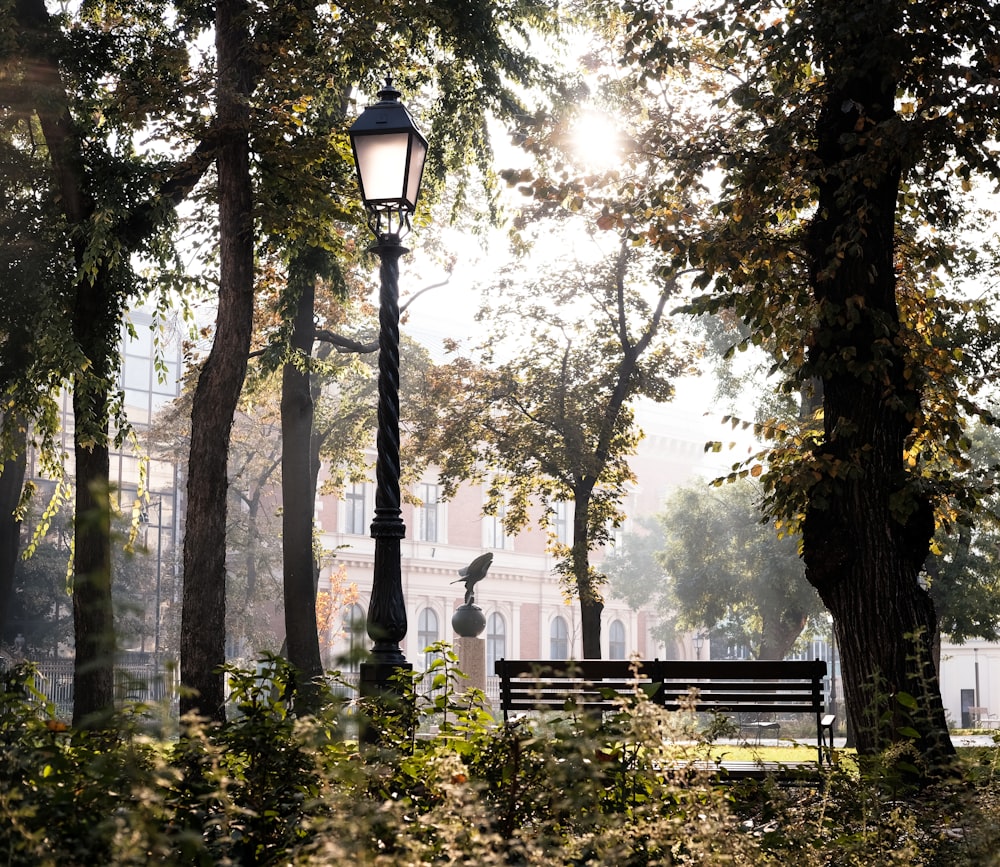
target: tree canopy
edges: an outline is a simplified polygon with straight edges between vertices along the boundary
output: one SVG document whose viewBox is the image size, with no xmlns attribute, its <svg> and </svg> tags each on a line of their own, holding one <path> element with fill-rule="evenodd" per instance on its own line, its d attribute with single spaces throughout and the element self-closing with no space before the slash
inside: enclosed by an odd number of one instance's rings
<svg viewBox="0 0 1000 867">
<path fill-rule="evenodd" d="M 513 274 L 491 293 L 503 301 L 483 311 L 480 318 L 490 323 L 492 335 L 476 353 L 482 367 L 460 360 L 453 365 L 454 376 L 472 376 L 461 405 L 448 412 L 431 435 L 448 497 L 460 480 L 484 479 L 488 486 L 487 512 L 501 517 L 509 533 L 527 525 L 531 503 L 540 503 L 549 522 L 558 503 L 572 504 L 572 540 L 553 541 L 566 591 L 580 599 L 584 656 L 600 657 L 601 575 L 590 562 L 590 552 L 609 542 L 611 530 L 622 521 L 621 504 L 634 477 L 628 463 L 641 434 L 634 421 L 633 401 L 642 395 L 662 402 L 673 395 L 672 380 L 691 367 L 694 352 L 675 334 L 665 310 L 680 290 L 675 280 L 659 273 L 650 257 L 640 257 L 623 241 L 614 253 L 587 267 L 571 260 L 551 265 L 529 282 Z"/>
<path fill-rule="evenodd" d="M 685 113 L 701 117 L 695 137 L 679 111 L 662 115 L 642 143 L 667 192 L 713 188 L 709 203 L 687 195 L 684 209 L 654 203 L 636 233 L 674 257 L 678 265 L 703 268 L 699 284 L 708 291 L 693 309 L 732 311 L 747 326 L 747 340 L 767 345 L 790 391 L 814 393 L 820 410 L 795 427 L 765 424 L 760 432 L 777 441 L 759 473 L 773 513 L 802 527 L 806 575 L 833 614 L 843 658 L 849 713 L 863 752 L 875 751 L 888 740 L 911 739 L 928 758 L 950 752 L 930 651 L 937 619 L 920 577 L 939 509 L 971 492 L 939 457 L 963 458 L 962 414 L 991 418 L 975 397 L 988 382 L 996 345 L 988 298 L 945 294 L 966 275 L 980 276 L 995 264 L 957 240 L 976 206 L 967 194 L 979 184 L 1000 181 L 997 153 L 997 9 L 994 3 L 790 3 L 781 8 L 753 1 L 696 4 L 677 11 L 665 3 L 619 4 L 624 30 L 622 55 L 639 88 L 652 89 L 680 79 L 708 96 Z M 918 712 L 904 711 L 910 726 L 885 726 L 877 721 L 899 719 L 895 695 L 910 696 Z"/>
</svg>

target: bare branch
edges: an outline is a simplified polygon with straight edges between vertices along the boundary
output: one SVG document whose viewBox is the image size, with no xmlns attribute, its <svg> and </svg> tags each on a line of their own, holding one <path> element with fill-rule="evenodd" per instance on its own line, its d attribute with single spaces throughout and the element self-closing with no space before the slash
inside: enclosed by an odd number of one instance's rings
<svg viewBox="0 0 1000 867">
<path fill-rule="evenodd" d="M 362 354 L 370 353 L 378 350 L 378 339 L 363 342 L 337 334 L 325 329 L 317 329 L 314 334 L 314 339 L 327 343 L 333 346 L 336 351 L 343 353 L 352 352 Z"/>
</svg>

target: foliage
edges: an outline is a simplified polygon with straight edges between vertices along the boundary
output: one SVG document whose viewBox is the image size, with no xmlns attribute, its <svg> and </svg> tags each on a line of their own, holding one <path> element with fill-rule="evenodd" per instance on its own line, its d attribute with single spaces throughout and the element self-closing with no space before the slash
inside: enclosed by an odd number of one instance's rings
<svg viewBox="0 0 1000 867">
<path fill-rule="evenodd" d="M 682 630 L 678 623 L 677 610 L 670 593 L 670 577 L 658 555 L 663 545 L 662 526 L 655 516 L 647 515 L 631 521 L 631 530 L 602 562 L 602 569 L 608 577 L 608 588 L 615 597 L 624 600 L 635 610 L 650 603 L 656 619 L 652 633 L 669 648 L 677 648 Z"/>
<path fill-rule="evenodd" d="M 59 643 L 72 639 L 72 618 L 68 616 L 69 604 L 67 589 L 71 539 L 68 516 L 60 514 L 52 521 L 50 534 L 40 541 L 32 557 L 18 559 L 10 598 L 6 603 L 5 623 L 10 632 L 3 635 L 4 643 L 10 644 L 16 633 L 20 632 L 26 640 L 26 647 L 31 648 L 37 653 L 55 653 Z"/>
<path fill-rule="evenodd" d="M 749 482 L 715 488 L 681 489 L 670 496 L 659 519 L 663 536 L 662 563 L 673 579 L 671 586 L 682 622 L 689 626 L 717 627 L 744 633 L 758 658 L 785 658 L 809 619 L 824 611 L 816 592 L 806 582 L 796 536 L 779 536 L 770 520 L 759 515 L 758 493 Z"/>
<path fill-rule="evenodd" d="M 743 343 L 766 347 L 785 390 L 800 397 L 800 411 L 793 423 L 775 419 L 757 428 L 772 445 L 732 476 L 758 475 L 770 511 L 790 525 L 801 525 L 807 577 L 831 611 L 843 657 L 849 716 L 860 732 L 863 684 L 884 675 L 896 690 L 917 694 L 928 711 L 921 746 L 929 752 L 949 749 L 937 684 L 912 665 L 905 652 L 907 633 L 930 643 L 937 630 L 933 603 L 919 580 L 936 522 L 980 494 L 960 472 L 966 458 L 965 417 L 993 418 L 984 405 L 997 345 L 993 289 L 997 260 L 969 229 L 985 216 L 970 193 L 1000 180 L 997 152 L 996 3 L 790 3 L 780 8 L 753 0 L 720 0 L 677 9 L 668 3 L 616 3 L 624 19 L 620 57 L 637 88 L 659 92 L 675 82 L 706 97 L 660 115 L 640 141 L 664 199 L 695 190 L 684 210 L 652 201 L 634 234 L 674 257 L 677 266 L 701 269 L 696 285 L 706 290 L 691 309 L 711 313 L 725 310 L 742 324 Z M 861 738 L 858 747 L 875 754 L 882 744 Z M 632 212 L 609 215 L 611 223 L 632 220 Z"/>
<path fill-rule="evenodd" d="M 541 502 L 547 525 L 560 501 L 573 509 L 572 539 L 551 538 L 565 592 L 580 599 L 585 657 L 600 655 L 601 575 L 590 562 L 591 552 L 609 542 L 611 530 L 622 521 L 621 504 L 634 477 L 628 463 L 641 434 L 634 421 L 634 401 L 643 396 L 663 402 L 673 395 L 672 380 L 690 368 L 693 351 L 677 334 L 665 310 L 680 290 L 677 281 L 622 243 L 615 252 L 594 265 L 572 260 L 546 267 L 536 279 L 525 281 L 517 273 L 505 277 L 496 294 L 504 300 L 479 316 L 495 325 L 492 335 L 478 351 L 481 367 L 459 357 L 450 368 L 454 381 L 467 380 L 462 404 L 441 413 L 438 429 L 429 434 L 447 497 L 461 479 L 476 479 L 487 482 L 486 513 L 501 516 L 506 531 L 512 534 L 529 523 L 531 504 Z"/>
<path fill-rule="evenodd" d="M 845 757 L 817 785 L 782 788 L 754 783 L 719 787 L 706 775 L 670 772 L 672 764 L 709 754 L 709 745 L 669 746 L 674 740 L 698 740 L 681 718 L 646 702 L 641 691 L 603 724 L 566 714 L 495 727 L 482 710 L 481 698 L 468 699 L 445 647 L 434 694 L 416 697 L 421 714 L 441 723 L 440 733 L 415 739 L 401 729 L 374 752 L 347 739 L 348 709 L 328 695 L 324 711 L 314 717 L 297 717 L 291 702 L 295 672 L 277 658 L 264 661 L 258 671 L 229 670 L 237 712 L 221 727 L 187 719 L 175 738 L 152 738 L 141 716 L 122 715 L 117 733 L 84 733 L 47 720 L 29 695 L 30 669 L 5 672 L 0 693 L 0 849 L 9 865 L 239 864 L 308 864 L 411 865 L 434 863 L 604 865 L 780 864 L 823 865 L 996 865 L 997 828 L 988 818 L 1000 795 L 1000 771 L 994 747 L 971 755 L 963 777 L 921 794 L 899 788 L 890 757 L 858 768 Z"/>
<path fill-rule="evenodd" d="M 996 430 L 983 425 L 974 425 L 969 436 L 968 485 L 980 489 L 970 506 L 953 515 L 951 520 L 938 527 L 932 552 L 925 566 L 939 618 L 941 632 L 959 643 L 975 636 L 993 641 L 1000 636 L 1000 498 L 997 488 L 997 474 L 1000 467 L 1000 438 Z"/>
<path fill-rule="evenodd" d="M 346 567 L 342 565 L 331 570 L 328 579 L 329 590 L 321 590 L 317 593 L 316 604 L 316 626 L 319 638 L 321 651 L 326 659 L 330 658 L 332 646 L 345 636 L 345 627 L 350 626 L 341 619 L 344 613 L 357 603 L 359 596 L 357 583 L 347 581 Z"/>
<path fill-rule="evenodd" d="M 672 493 L 654 522 L 648 522 L 642 539 L 627 545 L 620 564 L 617 551 L 606 570 L 616 576 L 612 586 L 620 595 L 654 605 L 669 628 L 711 630 L 712 636 L 734 646 L 749 645 L 755 657 L 781 659 L 789 653 L 808 620 L 824 612 L 817 595 L 806 581 L 796 537 L 778 537 L 772 522 L 761 515 L 758 503 L 759 492 L 748 482 L 718 487 L 685 487 Z"/>
</svg>

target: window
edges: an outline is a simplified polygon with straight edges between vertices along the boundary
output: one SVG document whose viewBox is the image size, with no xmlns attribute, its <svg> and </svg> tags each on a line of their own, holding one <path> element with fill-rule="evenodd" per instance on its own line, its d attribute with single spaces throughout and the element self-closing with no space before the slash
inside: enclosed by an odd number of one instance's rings
<svg viewBox="0 0 1000 867">
<path fill-rule="evenodd" d="M 619 620 L 613 620 L 609 627 L 609 659 L 626 659 L 626 634 L 624 624 Z"/>
<path fill-rule="evenodd" d="M 487 618 L 486 651 L 486 675 L 492 675 L 495 671 L 495 662 L 506 657 L 506 625 L 504 617 L 498 613 L 494 612 Z"/>
<path fill-rule="evenodd" d="M 424 669 L 428 669 L 437 655 L 432 652 L 425 652 L 428 647 L 438 641 L 438 618 L 436 612 L 429 608 L 425 608 L 420 611 L 418 618 L 418 638 L 419 650 L 424 653 Z"/>
<path fill-rule="evenodd" d="M 506 512 L 506 505 L 500 505 L 496 515 L 485 515 L 484 520 L 484 544 L 487 548 L 504 550 L 513 548 L 513 541 L 504 530 L 503 522 Z"/>
<path fill-rule="evenodd" d="M 349 534 L 364 535 L 367 529 L 366 485 L 354 483 L 348 488 L 345 494 L 345 515 L 344 532 Z"/>
<path fill-rule="evenodd" d="M 550 659 L 557 660 L 569 659 L 569 652 L 568 629 L 565 619 L 560 616 L 556 616 L 552 621 L 550 627 Z"/>
<path fill-rule="evenodd" d="M 417 525 L 417 541 L 434 542 L 442 541 L 439 537 L 439 523 L 440 511 L 439 488 L 438 484 L 424 483 L 418 486 L 418 496 L 423 503 L 417 511 L 418 516 Z"/>
<path fill-rule="evenodd" d="M 624 527 L 620 525 L 616 527 L 613 521 L 609 520 L 606 525 L 610 546 L 619 549 L 623 546 L 625 535 Z"/>
<path fill-rule="evenodd" d="M 343 620 L 343 629 L 347 637 L 348 647 L 343 665 L 343 670 L 351 672 L 357 672 L 361 661 L 366 651 L 366 618 L 364 609 L 360 604 L 354 603 L 345 613 Z"/>
<path fill-rule="evenodd" d="M 557 543 L 568 546 L 572 544 L 573 539 L 572 526 L 572 511 L 571 504 L 565 501 L 556 501 L 553 505 L 554 512 L 553 517 L 553 531 Z"/>
</svg>

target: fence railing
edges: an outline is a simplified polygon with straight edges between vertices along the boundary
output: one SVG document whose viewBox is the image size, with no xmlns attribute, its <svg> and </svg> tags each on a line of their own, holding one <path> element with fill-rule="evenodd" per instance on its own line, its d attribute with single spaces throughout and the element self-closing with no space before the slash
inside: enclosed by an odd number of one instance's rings
<svg viewBox="0 0 1000 867">
<path fill-rule="evenodd" d="M 174 668 L 157 667 L 153 662 L 139 663 L 116 663 L 114 670 L 115 700 L 120 703 L 133 702 L 157 702 L 176 692 L 177 673 Z M 36 672 L 34 687 L 53 707 L 57 717 L 66 718 L 72 716 L 74 693 L 74 659 L 46 659 L 32 662 Z"/>
<path fill-rule="evenodd" d="M 175 695 L 178 684 L 177 666 L 156 666 L 154 662 L 133 663 L 117 663 L 114 668 L 115 698 L 118 703 L 139 702 L 154 703 Z M 49 659 L 33 662 L 36 670 L 35 688 L 54 708 L 56 716 L 63 719 L 73 716 L 74 663 L 73 659 Z M 356 698 L 358 689 L 358 672 L 341 672 L 333 689 L 347 698 Z M 499 678 L 491 675 L 486 678 L 486 696 L 495 708 L 499 703 Z M 430 689 L 431 674 L 417 683 L 417 693 L 435 695 L 438 691 Z"/>
</svg>

